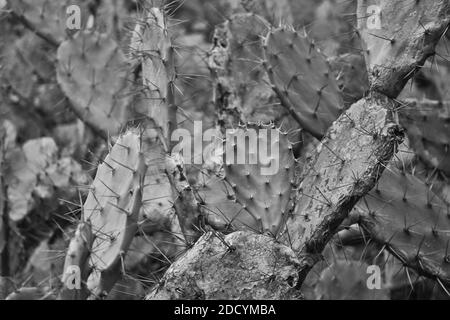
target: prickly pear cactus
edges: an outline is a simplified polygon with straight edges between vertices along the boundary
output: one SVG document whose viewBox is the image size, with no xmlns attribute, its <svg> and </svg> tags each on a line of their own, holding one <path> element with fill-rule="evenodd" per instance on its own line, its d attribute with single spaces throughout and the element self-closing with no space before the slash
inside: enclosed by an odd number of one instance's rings
<svg viewBox="0 0 450 320">
<path fill-rule="evenodd" d="M 249 124 L 244 128 L 239 128 L 233 131 L 231 130 L 227 132 L 224 157 L 225 180 L 230 184 L 238 202 L 255 220 L 256 229 L 276 235 L 286 219 L 290 209 L 290 201 L 291 193 L 294 183 L 294 175 L 295 159 L 292 151 L 293 147 L 288 138 L 288 133 L 279 131 L 274 125 L 255 125 Z"/>
<path fill-rule="evenodd" d="M 369 84 L 365 61 L 364 57 L 360 54 L 351 54 L 347 53 L 339 56 L 330 58 L 330 62 L 331 68 L 334 72 L 338 85 L 342 92 L 344 104 L 346 106 L 350 106 L 364 96 L 369 89 Z"/>
<path fill-rule="evenodd" d="M 164 137 L 169 137 L 170 133 L 177 124 L 176 115 L 176 107 L 173 100 L 174 90 L 174 84 L 176 73 L 173 59 L 174 49 L 172 45 L 169 33 L 168 19 L 162 10 L 154 7 L 145 11 L 146 15 L 141 23 L 138 23 L 133 34 L 133 38 L 134 54 L 140 57 L 142 61 L 142 71 L 143 85 L 146 92 L 146 99 L 149 105 L 149 112 L 148 117 L 154 121 L 156 128 L 161 129 L 162 133 Z"/>
<path fill-rule="evenodd" d="M 367 272 L 369 266 L 364 262 L 348 260 L 337 260 L 322 272 L 318 283 L 314 289 L 318 299 L 323 300 L 388 300 L 389 296 L 388 291 L 384 288 L 377 288 L 369 289 L 367 284 L 369 275 Z"/>
<path fill-rule="evenodd" d="M 296 240 L 289 240 L 294 248 L 298 246 L 305 246 L 304 250 L 315 252 L 319 248 L 324 248 L 325 242 L 317 241 L 318 233 L 323 232 L 323 236 L 330 237 L 329 228 L 333 225 L 340 225 L 348 213 L 348 208 L 352 208 L 358 198 L 371 190 L 389 160 L 389 156 L 396 148 L 397 144 L 402 142 L 403 135 L 399 127 L 394 121 L 394 102 L 385 96 L 373 93 L 373 94 L 357 102 L 336 121 L 329 130 L 326 136 L 317 147 L 316 156 L 310 160 L 306 167 L 296 195 L 295 207 L 286 224 L 287 238 Z M 330 218 L 323 222 L 322 218 L 326 213 Z M 335 212 L 346 212 L 347 214 L 340 215 Z M 361 177 L 370 177 L 367 181 Z M 349 201 L 353 205 L 347 207 Z M 335 208 L 342 207 L 343 211 Z"/>
<path fill-rule="evenodd" d="M 83 207 L 84 221 L 91 224 L 94 238 L 89 262 L 93 270 L 88 280 L 88 288 L 94 297 L 101 297 L 110 290 L 120 275 L 125 255 L 137 231 L 139 214 L 142 204 L 142 193 L 147 167 L 142 149 L 142 138 L 139 131 L 130 130 L 119 138 L 110 152 L 98 169 L 95 178 Z"/>
<path fill-rule="evenodd" d="M 80 222 L 70 243 L 67 252 L 64 264 L 64 273 L 61 280 L 63 284 L 63 288 L 60 293 L 60 299 L 65 300 L 84 300 L 88 295 L 86 285 L 86 281 L 89 274 L 89 267 L 88 260 L 92 250 L 92 244 L 93 240 L 92 227 L 89 222 Z M 80 281 L 80 288 L 79 289 L 75 287 L 76 281 Z M 71 278 L 78 275 L 79 275 L 80 279 Z M 77 274 L 79 270 L 81 274 Z"/>
<path fill-rule="evenodd" d="M 411 146 L 423 161 L 433 168 L 437 168 L 450 175 L 450 103 L 447 101 L 442 102 L 426 100 L 418 101 L 412 100 L 404 101 L 404 105 L 400 107 L 399 114 L 400 123 L 406 130 Z"/>
<path fill-rule="evenodd" d="M 306 130 L 319 139 L 323 137 L 326 131 L 342 112 L 344 107 L 340 90 L 329 64 L 313 42 L 306 36 L 297 31 L 286 28 L 279 28 L 269 32 L 266 38 L 264 47 L 266 59 L 263 63 L 269 76 L 273 88 L 282 104 L 300 124 L 302 128 Z"/>
<path fill-rule="evenodd" d="M 449 240 L 448 231 L 450 227 L 449 222 L 449 208 L 423 181 L 407 173 L 394 169 L 389 169 L 382 177 L 375 189 L 357 206 L 356 218 L 371 237 L 382 244 L 404 264 L 414 268 L 425 274 L 435 278 L 439 281 L 447 283 L 449 278 L 449 250 L 448 246 Z"/>
<path fill-rule="evenodd" d="M 260 64 L 263 57 L 261 34 L 268 32 L 269 24 L 265 19 L 253 13 L 234 14 L 229 20 L 216 27 L 213 41 L 215 46 L 209 51 L 208 64 L 214 76 L 214 99 L 217 105 L 218 116 L 218 123 L 222 126 L 227 128 L 240 121 L 270 121 L 276 118 L 276 114 L 279 109 L 275 104 L 274 94 L 268 84 L 268 79 Z"/>
<path fill-rule="evenodd" d="M 127 108 L 131 100 L 129 93 L 129 81 L 128 77 L 130 73 L 129 65 L 125 56 L 115 41 L 104 34 L 85 32 L 80 32 L 73 38 L 62 43 L 58 50 L 58 63 L 57 70 L 58 82 L 70 101 L 77 116 L 105 137 L 109 134 L 115 135 L 126 126 L 129 114 Z"/>
<path fill-rule="evenodd" d="M 384 0 L 380 1 L 366 0 L 358 0 L 358 26 L 365 44 L 365 53 L 372 89 L 381 92 L 393 98 L 399 94 L 408 80 L 425 61 L 429 57 L 434 54 L 435 47 L 439 39 L 444 35 L 448 28 L 450 8 L 450 4 L 446 1 L 394 1 Z"/>
<path fill-rule="evenodd" d="M 203 174 L 201 173 L 198 184 L 196 187 L 200 204 L 205 208 L 205 215 L 208 223 L 216 229 L 225 232 L 230 232 L 234 230 L 247 230 L 247 229 L 260 232 L 260 226 L 252 215 L 248 211 L 244 209 L 242 205 L 236 201 L 236 197 L 230 185 L 223 180 L 223 176 L 219 177 L 213 174 Z"/>
<path fill-rule="evenodd" d="M 434 77 L 425 67 L 449 68 L 444 50 L 449 37 L 450 9 L 449 1 L 325 0 L 258 0 L 164 1 L 84 0 L 74 1 L 20 0 L 0 4 L 0 56 L 0 115 L 15 124 L 0 140 L 0 261 L 0 295 L 12 299 L 141 299 L 146 295 L 148 299 L 302 299 L 308 274 L 319 273 L 307 295 L 324 299 L 381 299 L 397 296 L 394 286 L 417 288 L 423 277 L 450 297 L 449 254 L 449 116 L 445 88 L 449 72 Z M 383 270 L 382 288 L 370 290 L 368 267 L 375 264 Z M 394 282 L 387 257 L 396 258 L 395 268 L 402 268 L 402 281 Z M 65 254 L 65 261 L 40 263 L 39 257 L 55 259 Z M 338 258 L 330 259 L 330 249 L 339 248 Z M 409 80 L 414 91 L 409 94 L 403 89 Z M 404 100 L 425 96 L 435 100 Z M 425 61 L 434 54 L 441 62 Z M 10 278 L 14 280 L 11 286 L 3 284 Z"/>
</svg>

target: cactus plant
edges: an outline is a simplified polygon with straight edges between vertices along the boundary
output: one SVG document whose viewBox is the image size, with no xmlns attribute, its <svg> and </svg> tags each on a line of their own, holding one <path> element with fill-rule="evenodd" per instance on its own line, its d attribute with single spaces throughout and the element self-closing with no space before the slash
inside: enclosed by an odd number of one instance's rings
<svg viewBox="0 0 450 320">
<path fill-rule="evenodd" d="M 410 174 L 391 169 L 383 175 L 375 189 L 359 204 L 355 219 L 359 221 L 365 230 L 369 232 L 374 240 L 379 241 L 395 256 L 399 258 L 402 263 L 409 265 L 430 276 L 434 277 L 443 283 L 448 283 L 449 276 L 448 251 L 448 207 L 440 198 L 436 196 L 424 182 Z"/>
<path fill-rule="evenodd" d="M 90 299 L 116 298 L 121 286 L 137 298 L 144 296 L 142 284 L 148 299 L 302 299 L 308 275 L 316 269 L 328 244 L 338 241 L 344 247 L 367 239 L 380 254 L 360 262 L 336 260 L 320 276 L 314 290 L 318 297 L 387 298 L 387 290 L 368 292 L 364 286 L 368 264 L 387 260 L 388 252 L 406 268 L 437 283 L 447 294 L 450 281 L 448 274 L 448 103 L 444 101 L 401 101 L 399 95 L 443 39 L 450 25 L 450 3 L 444 2 L 360 0 L 345 7 L 351 13 L 344 22 L 330 12 L 343 2 L 330 0 L 311 7 L 321 21 L 313 26 L 306 25 L 308 18 L 290 13 L 299 7 L 294 1 L 219 1 L 228 19 L 215 29 L 210 50 L 201 54 L 212 74 L 208 78 L 213 96 L 194 99 L 187 80 L 197 74 L 181 74 L 183 49 L 176 37 L 208 39 L 210 28 L 203 25 L 211 16 L 184 28 L 174 7 L 192 8 L 193 4 L 140 1 L 135 5 L 119 1 L 77 2 L 83 10 L 83 23 L 92 16 L 93 22 L 85 29 L 67 33 L 63 25 L 66 3 L 51 4 L 44 0 L 33 3 L 23 0 L 9 4 L 8 17 L 18 23 L 19 49 L 0 49 L 13 64 L 5 70 L 7 79 L 16 66 L 34 77 L 17 77 L 0 88 L 6 104 L 4 114 L 17 122 L 19 109 L 39 120 L 52 114 L 51 108 L 42 108 L 55 94 L 64 94 L 77 118 L 54 115 L 44 137 L 30 141 L 22 122 L 17 135 L 12 135 L 0 169 L 9 199 L 0 203 L 1 215 L 0 248 L 8 248 L 18 242 L 29 267 L 53 238 L 65 238 L 75 221 L 79 222 L 68 247 L 60 287 L 26 283 L 27 268 L 17 268 L 18 286 L 9 299 L 31 298 Z M 200 120 L 213 125 L 215 141 L 204 150 L 208 135 L 195 129 L 194 157 L 184 154 L 172 144 L 175 136 L 191 141 L 186 123 Z M 90 138 L 78 152 L 57 144 L 67 140 L 48 137 L 60 129 L 80 125 Z M 67 194 L 68 215 L 60 215 L 60 207 L 50 206 L 42 210 L 41 200 L 50 201 Z M 51 59 L 36 67 L 36 57 L 57 55 L 55 80 Z M 123 12 L 134 17 L 128 35 L 122 34 Z M 37 222 L 50 226 L 33 240 L 30 235 Z M 85 160 L 83 169 L 94 168 L 92 183 L 86 178 L 76 160 Z M 80 188 L 79 205 L 73 202 L 75 183 Z M 19 258 L 1 264 L 8 268 L 22 264 Z M 322 28 L 328 16 L 338 28 Z M 78 269 L 81 287 L 71 290 Z M 14 52 L 24 52 L 23 59 L 14 59 Z M 31 98 L 33 108 L 23 110 Z M 48 210 L 47 218 L 35 213 Z M 11 258 L 2 251 L 2 262 Z M 325 57 L 324 52 L 341 55 Z M 34 93 L 46 91 L 34 99 Z M 298 22 L 304 29 L 293 27 Z"/>
<path fill-rule="evenodd" d="M 256 229 L 276 235 L 283 224 L 288 215 L 292 188 L 294 184 L 294 166 L 295 160 L 292 151 L 293 147 L 287 138 L 288 134 L 280 131 L 272 125 L 265 126 L 248 124 L 244 129 L 240 128 L 227 134 L 224 165 L 225 179 L 230 185 L 238 201 L 244 209 L 248 211 L 255 220 Z M 257 135 L 257 141 L 252 139 L 253 134 Z M 271 154 L 263 154 L 270 149 Z M 252 145 L 256 142 L 258 146 Z"/>
<path fill-rule="evenodd" d="M 347 53 L 330 59 L 331 68 L 336 75 L 336 79 L 339 87 L 342 91 L 344 104 L 347 108 L 362 98 L 369 89 L 369 84 L 367 71 L 365 67 L 365 61 L 363 56 L 359 54 L 351 54 Z"/>
<path fill-rule="evenodd" d="M 216 27 L 213 41 L 215 46 L 210 51 L 208 59 L 208 65 L 214 76 L 214 99 L 217 105 L 219 124 L 226 128 L 231 127 L 236 123 L 250 121 L 269 121 L 273 118 L 263 118 L 265 109 L 273 103 L 273 94 L 268 86 L 263 80 L 266 76 L 259 66 L 259 61 L 262 57 L 262 45 L 260 37 L 268 28 L 268 22 L 263 18 L 253 13 L 236 14 L 221 25 Z"/>
<path fill-rule="evenodd" d="M 92 230 L 90 222 L 80 222 L 70 243 L 67 252 L 64 264 L 64 274 L 62 278 L 63 288 L 60 293 L 59 297 L 64 300 L 80 300 L 85 299 L 88 295 L 86 288 L 86 282 L 89 271 L 88 259 L 92 251 L 92 245 L 93 239 Z M 78 270 L 80 270 L 80 288 L 73 288 L 77 279 L 71 279 L 71 276 L 77 275 Z"/>
<path fill-rule="evenodd" d="M 87 281 L 87 287 L 93 297 L 100 297 L 111 290 L 120 273 L 124 257 L 138 228 L 138 221 L 140 209 L 142 205 L 142 192 L 147 166 L 145 162 L 140 133 L 129 131 L 119 138 L 109 154 L 97 170 L 96 178 L 90 188 L 90 192 L 83 206 L 84 220 L 92 225 L 92 232 L 94 237 L 89 262 L 93 270 Z"/>
<path fill-rule="evenodd" d="M 131 102 L 128 90 L 128 78 L 129 74 L 128 63 L 122 51 L 114 40 L 103 34 L 87 32 L 81 32 L 74 38 L 63 42 L 58 50 L 58 82 L 72 103 L 74 112 L 84 121 L 93 128 L 104 135 L 116 135 L 126 125 L 128 118 L 127 106 Z"/>
<path fill-rule="evenodd" d="M 436 2 L 417 1 L 405 2 L 358 0 L 358 15 L 365 18 L 358 20 L 358 26 L 361 31 L 361 36 L 366 44 L 365 53 L 372 89 L 383 93 L 390 97 L 396 97 L 400 92 L 408 80 L 433 53 L 438 41 L 447 32 L 449 19 L 449 8 L 446 3 L 440 1 Z M 377 12 L 368 14 L 369 8 L 373 5 L 377 6 Z"/>
<path fill-rule="evenodd" d="M 174 49 L 171 42 L 166 16 L 157 8 L 148 8 L 142 22 L 137 24 L 133 34 L 132 46 L 135 50 L 134 54 L 140 56 L 142 60 L 142 71 L 143 85 L 146 92 L 145 98 L 149 105 L 149 112 L 148 117 L 155 122 L 155 127 L 161 130 L 164 137 L 168 140 L 172 131 L 177 126 L 176 112 L 176 108 L 173 96 L 175 91 L 174 84 L 176 73 L 174 67 Z"/>
<path fill-rule="evenodd" d="M 308 131 L 317 138 L 322 138 L 328 128 L 337 118 L 343 110 L 343 104 L 341 94 L 328 62 L 325 58 L 317 49 L 314 43 L 305 36 L 296 31 L 283 28 L 269 32 L 264 45 L 266 57 L 263 63 L 267 71 L 274 90 L 282 103 L 299 123 L 301 127 Z"/>
<path fill-rule="evenodd" d="M 450 173 L 449 141 L 450 133 L 450 127 L 449 123 L 450 115 L 450 104 L 446 101 L 441 102 L 425 100 L 421 101 L 410 101 L 405 101 L 399 112 L 400 122 L 407 132 L 410 142 L 411 147 L 415 150 L 422 160 L 426 162 L 430 167 L 437 168 L 448 174 Z"/>
<path fill-rule="evenodd" d="M 329 267 L 322 271 L 319 281 L 315 289 L 318 299 L 333 300 L 388 300 L 387 289 L 379 290 L 370 290 L 367 286 L 367 272 L 368 264 L 357 261 L 338 260 L 334 262 Z"/>
</svg>

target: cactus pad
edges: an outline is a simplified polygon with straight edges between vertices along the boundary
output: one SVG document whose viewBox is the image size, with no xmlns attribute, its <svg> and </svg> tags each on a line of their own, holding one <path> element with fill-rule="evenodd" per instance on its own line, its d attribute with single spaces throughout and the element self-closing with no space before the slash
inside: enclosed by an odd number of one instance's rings
<svg viewBox="0 0 450 320">
<path fill-rule="evenodd" d="M 274 125 L 256 125 L 250 124 L 243 128 L 227 131 L 224 167 L 225 171 L 225 179 L 231 186 L 236 196 L 237 201 L 256 219 L 262 231 L 276 235 L 287 216 L 294 176 L 295 159 L 292 150 L 292 145 L 288 138 L 288 134 L 280 131 Z"/>
<path fill-rule="evenodd" d="M 450 105 L 449 101 L 441 102 L 427 100 L 419 101 L 414 101 L 407 100 L 405 105 L 401 106 L 399 112 L 399 117 L 401 125 L 406 128 L 411 147 L 415 150 L 422 160 L 426 162 L 429 166 L 440 169 L 450 175 Z"/>
<path fill-rule="evenodd" d="M 291 113 L 303 128 L 317 138 L 322 138 L 327 130 L 343 111 L 343 103 L 340 90 L 328 63 L 323 55 L 318 50 L 313 42 L 298 32 L 284 28 L 280 28 L 269 32 L 264 46 L 266 59 L 264 64 L 273 87 L 281 102 Z"/>
<path fill-rule="evenodd" d="M 345 106 L 350 106 L 362 98 L 369 89 L 368 77 L 364 57 L 359 54 L 344 54 L 330 59 L 331 67 L 335 74 L 339 87 L 342 91 Z"/>
<path fill-rule="evenodd" d="M 142 58 L 143 84 L 146 90 L 149 108 L 149 112 L 148 116 L 154 121 L 156 126 L 161 129 L 165 137 L 169 137 L 170 126 L 176 126 L 176 118 L 173 118 L 173 113 L 168 112 L 172 108 L 176 108 L 173 104 L 173 81 L 175 81 L 175 73 L 173 59 L 173 50 L 167 23 L 167 19 L 163 12 L 157 8 L 150 8 L 144 21 L 137 25 L 133 35 L 135 39 L 134 50 L 137 50 L 136 54 Z"/>
<path fill-rule="evenodd" d="M 429 56 L 433 55 L 436 44 L 448 29 L 448 25 L 450 21 L 450 3 L 446 1 L 408 1 L 370 0 L 358 0 L 358 27 L 361 31 L 361 35 L 366 44 L 365 52 L 371 83 L 371 88 L 388 96 L 394 98 L 399 94 L 407 82 L 413 75 L 417 68 L 421 66 Z"/>
<path fill-rule="evenodd" d="M 60 86 L 71 102 L 75 113 L 90 126 L 102 132 L 104 136 L 108 134 L 115 135 L 127 124 L 127 107 L 130 102 L 130 98 L 128 90 L 128 64 L 125 56 L 115 41 L 103 34 L 85 32 L 81 32 L 74 38 L 66 41 L 58 48 L 58 58 L 57 75 Z"/>
<path fill-rule="evenodd" d="M 384 173 L 377 186 L 357 207 L 358 211 L 364 213 L 359 217 L 362 226 L 373 238 L 385 245 L 387 249 L 405 265 L 414 268 L 424 275 L 443 280 L 448 283 L 450 279 L 449 246 L 450 214 L 448 206 L 430 190 L 429 186 L 416 177 L 391 168 Z"/>
<path fill-rule="evenodd" d="M 370 274 L 367 273 L 368 265 L 364 262 L 348 260 L 338 260 L 333 262 L 329 267 L 322 271 L 320 278 L 316 286 L 315 291 L 318 299 L 327 300 L 389 300 L 389 292 L 385 289 L 369 289 L 367 285 L 367 281 Z"/>
<path fill-rule="evenodd" d="M 126 252 L 138 228 L 137 224 L 142 203 L 142 192 L 144 177 L 146 173 L 146 166 L 143 152 L 141 150 L 141 137 L 139 133 L 130 131 L 119 138 L 107 157 L 99 167 L 94 181 L 83 207 L 84 219 L 92 224 L 94 238 L 90 263 L 95 268 L 90 277 L 101 279 L 94 282 L 89 289 L 99 295 L 111 289 L 114 281 L 101 284 L 103 275 L 108 279 L 111 273 L 115 274 L 122 261 L 123 256 Z"/>
<path fill-rule="evenodd" d="M 87 280 L 88 272 L 87 264 L 92 248 L 93 237 L 90 223 L 80 222 L 75 232 L 74 236 L 70 242 L 65 259 L 62 280 L 64 286 L 60 294 L 60 298 L 63 300 L 85 299 L 87 295 L 86 293 L 85 282 Z M 83 287 L 79 289 L 74 290 L 68 287 L 67 285 L 73 272 L 71 268 L 77 266 L 82 274 L 80 274 Z"/>
</svg>

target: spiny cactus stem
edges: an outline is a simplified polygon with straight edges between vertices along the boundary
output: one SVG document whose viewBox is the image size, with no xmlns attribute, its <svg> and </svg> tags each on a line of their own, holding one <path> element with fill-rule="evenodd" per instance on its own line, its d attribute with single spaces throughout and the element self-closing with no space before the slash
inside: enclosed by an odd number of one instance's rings
<svg viewBox="0 0 450 320">
<path fill-rule="evenodd" d="M 362 38 L 366 46 L 366 61 L 368 66 L 371 85 L 371 90 L 382 93 L 391 98 L 396 98 L 400 93 L 408 81 L 430 56 L 434 55 L 436 45 L 448 30 L 450 22 L 450 5 L 448 1 L 420 1 L 401 2 L 382 0 L 377 2 L 377 5 L 383 13 L 383 27 L 379 29 L 370 29 L 367 25 L 367 7 L 372 3 L 367 0 L 358 0 L 357 19 Z M 399 23 L 403 24 L 402 28 L 398 28 Z M 421 21 L 426 22 L 425 26 Z"/>
<path fill-rule="evenodd" d="M 420 275 L 435 280 L 439 280 L 442 284 L 450 285 L 450 280 L 448 258 L 449 254 L 448 247 L 450 241 L 446 231 L 449 227 L 449 221 L 446 212 L 446 204 L 444 200 L 420 178 L 411 174 L 402 172 L 393 164 L 383 175 L 379 182 L 380 193 L 371 192 L 362 205 L 352 212 L 350 216 L 351 220 L 358 223 L 360 227 L 373 241 L 386 249 L 406 267 L 413 269 Z M 404 201 L 407 191 L 410 196 Z"/>
<path fill-rule="evenodd" d="M 172 155 L 171 157 L 167 157 L 166 162 L 166 172 L 172 187 L 174 195 L 174 207 L 187 244 L 190 245 L 194 243 L 203 234 L 201 222 L 202 213 L 201 208 L 194 194 L 192 187 L 190 186 L 184 171 L 184 164 L 180 155 Z"/>
<path fill-rule="evenodd" d="M 427 263 L 423 263 L 420 253 L 416 254 L 415 259 L 407 259 L 402 253 L 398 251 L 396 247 L 389 244 L 389 240 L 386 243 L 380 242 L 380 244 L 383 244 L 385 249 L 387 250 L 406 267 L 415 270 L 418 274 L 427 278 L 434 279 L 439 282 L 442 288 L 446 290 L 445 286 L 450 286 L 450 278 L 440 270 L 435 268 Z M 371 239 L 376 239 L 376 235 L 372 234 L 371 230 L 374 230 L 373 225 L 375 220 L 371 219 L 366 219 L 362 218 L 360 221 L 360 225 L 363 230 L 368 233 Z M 448 259 L 448 256 L 447 256 L 442 259 Z M 443 262 L 448 263 L 448 260 Z"/>
<path fill-rule="evenodd" d="M 401 132 L 393 122 L 392 113 L 394 103 L 386 97 L 378 94 L 374 94 L 356 103 L 347 111 L 348 115 L 355 120 L 355 125 L 349 124 L 347 116 L 343 115 L 334 123 L 322 142 L 314 158 L 305 173 L 305 177 L 300 186 L 294 211 L 292 216 L 287 222 L 287 229 L 284 237 L 291 239 L 292 248 L 303 257 L 305 266 L 304 273 L 307 274 L 308 268 L 314 265 L 311 261 L 316 261 L 315 255 L 320 254 L 323 249 L 357 202 L 374 187 L 386 165 L 396 151 L 396 146 L 402 137 Z M 379 132 L 379 138 L 372 140 L 359 132 L 359 127 L 371 127 L 374 132 Z M 330 165 L 335 162 L 335 153 L 347 160 L 338 166 Z M 374 126 L 374 119 L 383 119 Z M 313 173 L 319 170 L 320 174 L 319 178 Z M 327 198 L 326 205 L 322 199 Z M 355 180 L 354 176 L 361 177 Z"/>
</svg>

